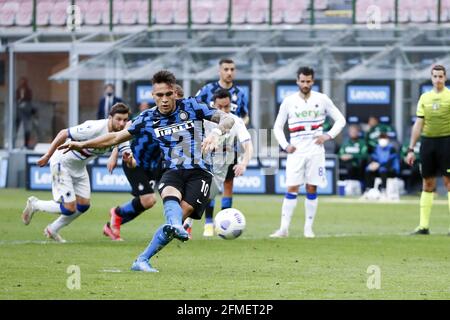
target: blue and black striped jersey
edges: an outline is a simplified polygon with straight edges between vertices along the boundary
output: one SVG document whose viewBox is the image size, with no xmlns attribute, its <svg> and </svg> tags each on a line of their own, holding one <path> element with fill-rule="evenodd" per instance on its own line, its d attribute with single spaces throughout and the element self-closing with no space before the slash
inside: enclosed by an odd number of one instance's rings
<svg viewBox="0 0 450 320">
<path fill-rule="evenodd" d="M 165 115 L 159 112 L 157 107 L 142 112 L 134 121 L 128 129 L 129 133 L 133 135 L 137 145 L 133 150 L 137 151 L 136 160 L 140 153 L 145 153 L 146 144 L 157 141 L 163 156 L 162 169 L 194 169 L 198 168 L 211 171 L 210 165 L 211 163 L 210 155 L 202 155 L 201 148 L 201 144 L 205 136 L 205 132 L 203 124 L 203 119 L 210 120 L 216 109 L 197 102 L 194 98 L 176 100 L 176 110 L 169 115 Z"/>
<path fill-rule="evenodd" d="M 233 84 L 233 85 L 228 91 L 230 92 L 232 105 L 231 112 L 236 115 L 242 118 L 248 115 L 248 96 L 240 87 Z M 196 94 L 196 98 L 198 102 L 202 102 L 210 106 L 212 105 L 213 101 L 212 101 L 214 93 L 221 88 L 219 81 L 215 81 L 207 84 L 200 89 Z"/>
</svg>

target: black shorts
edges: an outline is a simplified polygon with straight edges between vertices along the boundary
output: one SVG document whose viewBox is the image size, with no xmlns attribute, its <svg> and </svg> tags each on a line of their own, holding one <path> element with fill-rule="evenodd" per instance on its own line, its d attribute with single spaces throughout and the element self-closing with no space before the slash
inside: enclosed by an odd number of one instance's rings
<svg viewBox="0 0 450 320">
<path fill-rule="evenodd" d="M 159 183 L 158 188 L 160 195 L 164 187 L 171 186 L 180 191 L 182 195 L 182 199 L 194 208 L 194 212 L 189 216 L 194 219 L 201 219 L 203 213 L 206 208 L 209 199 L 209 195 L 212 179 L 212 174 L 202 169 L 172 169 L 164 172 Z"/>
<path fill-rule="evenodd" d="M 447 137 L 431 138 L 422 137 L 421 142 L 420 152 L 421 168 L 421 174 L 423 178 L 429 178 L 439 176 L 445 176 L 450 177 L 450 136 Z"/>
<path fill-rule="evenodd" d="M 238 156 L 237 152 L 235 152 L 234 157 L 233 163 L 229 165 L 225 179 L 225 180 L 229 180 L 234 179 L 235 175 L 234 171 L 234 167 L 238 162 Z"/>
<path fill-rule="evenodd" d="M 122 167 L 125 174 L 132 188 L 132 195 L 136 197 L 143 195 L 150 194 L 154 193 L 156 181 L 156 174 L 148 170 L 144 170 L 144 169 L 138 166 L 134 168 L 129 168 L 124 162 Z"/>
</svg>

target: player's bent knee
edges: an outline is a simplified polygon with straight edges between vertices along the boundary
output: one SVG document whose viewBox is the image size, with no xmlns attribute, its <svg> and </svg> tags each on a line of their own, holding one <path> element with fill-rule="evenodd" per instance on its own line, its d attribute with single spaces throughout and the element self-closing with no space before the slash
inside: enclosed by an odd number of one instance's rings
<svg viewBox="0 0 450 320">
<path fill-rule="evenodd" d="M 68 216 L 72 215 L 76 212 L 76 208 L 75 203 L 60 203 L 60 210 L 62 215 Z"/>
<path fill-rule="evenodd" d="M 140 199 L 141 204 L 145 209 L 149 209 L 153 207 L 156 203 L 157 201 L 154 195 L 144 195 L 146 196 L 141 196 Z"/>
<path fill-rule="evenodd" d="M 78 202 L 76 206 L 77 210 L 78 211 L 82 213 L 86 212 L 90 207 L 90 204 L 80 204 Z"/>
</svg>

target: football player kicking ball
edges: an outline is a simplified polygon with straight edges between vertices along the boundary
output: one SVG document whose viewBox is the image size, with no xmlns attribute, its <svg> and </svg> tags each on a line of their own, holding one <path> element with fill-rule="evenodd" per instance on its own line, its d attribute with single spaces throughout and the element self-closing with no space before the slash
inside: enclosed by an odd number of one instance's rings
<svg viewBox="0 0 450 320">
<path fill-rule="evenodd" d="M 159 143 L 150 136 L 143 135 L 138 139 L 134 139 L 131 144 L 132 153 L 123 152 L 123 157 L 134 157 L 129 161 L 123 161 L 122 166 L 124 172 L 132 188 L 133 199 L 119 206 L 110 209 L 110 221 L 105 224 L 103 228 L 103 234 L 109 237 L 113 240 L 123 240 L 120 234 L 121 226 L 133 220 L 145 211 L 152 208 L 156 203 L 155 186 L 161 177 L 161 151 L 159 147 Z M 118 156 L 118 151 L 116 147 L 111 156 L 107 166 L 111 174 L 116 165 Z M 182 87 L 177 84 L 174 86 L 177 99 L 182 99 L 184 94 Z M 132 121 L 128 121 L 127 128 L 131 125 Z M 129 167 L 128 163 L 132 164 Z"/>
<path fill-rule="evenodd" d="M 60 216 L 52 223 L 47 226 L 44 231 L 45 236 L 58 242 L 66 242 L 59 234 L 60 229 L 68 225 L 74 220 L 90 208 L 90 183 L 86 165 L 90 161 L 98 156 L 110 151 L 112 148 L 85 148 L 65 153 L 56 149 L 69 138 L 73 141 L 82 141 L 94 138 L 110 132 L 116 132 L 122 130 L 127 123 L 130 111 L 128 107 L 120 102 L 112 107 L 108 119 L 86 121 L 80 125 L 61 130 L 52 142 L 48 152 L 38 160 L 37 164 L 43 168 L 50 160 L 50 168 L 52 176 L 52 186 L 53 200 L 45 201 L 32 196 L 28 200 L 22 215 L 22 220 L 25 225 L 29 224 L 35 212 L 40 211 L 59 214 Z M 129 143 L 125 142 L 118 146 L 119 151 L 124 152 L 129 151 Z"/>
<path fill-rule="evenodd" d="M 133 263 L 131 268 L 133 271 L 158 272 L 150 263 L 151 258 L 175 238 L 181 241 L 186 241 L 190 238 L 182 225 L 184 220 L 188 217 L 200 220 L 208 199 L 212 176 L 210 160 L 210 152 L 216 148 L 220 136 L 229 131 L 234 124 L 234 120 L 224 112 L 199 103 L 193 98 L 176 100 L 175 91 L 176 78 L 171 72 L 163 70 L 153 75 L 152 81 L 153 89 L 152 94 L 157 107 L 143 112 L 132 124 L 129 128 L 115 133 L 110 133 L 98 138 L 89 141 L 79 142 L 69 142 L 59 148 L 70 150 L 78 150 L 88 147 L 104 147 L 114 145 L 134 138 L 138 139 L 143 136 L 150 136 L 159 143 L 163 157 L 163 172 L 158 188 L 163 202 L 165 221 L 155 232 L 149 244 Z M 209 120 L 220 124 L 207 137 L 205 134 L 203 120 Z"/>
<path fill-rule="evenodd" d="M 324 142 L 336 137 L 346 124 L 345 118 L 333 103 L 327 95 L 311 90 L 314 82 L 314 70 L 308 67 L 300 67 L 297 72 L 297 83 L 300 91 L 285 98 L 282 103 L 274 125 L 274 133 L 282 149 L 287 152 L 286 175 L 287 192 L 282 204 L 281 223 L 280 228 L 269 236 L 273 238 L 287 237 L 292 215 L 297 204 L 297 196 L 300 185 L 306 184 L 304 237 L 311 238 L 315 236 L 312 228 L 318 205 L 317 192 L 317 186 L 323 187 L 327 185 L 325 166 L 325 155 Z M 327 133 L 323 133 L 323 124 L 328 114 L 335 122 L 332 128 Z M 287 120 L 290 136 L 290 143 L 286 139 L 283 129 Z"/>
</svg>

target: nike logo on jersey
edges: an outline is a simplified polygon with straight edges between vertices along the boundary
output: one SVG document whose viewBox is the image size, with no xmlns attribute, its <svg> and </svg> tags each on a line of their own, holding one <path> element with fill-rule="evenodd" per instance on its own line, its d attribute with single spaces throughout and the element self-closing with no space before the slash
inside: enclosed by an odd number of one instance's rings
<svg viewBox="0 0 450 320">
<path fill-rule="evenodd" d="M 159 120 L 154 120 L 153 123 L 153 125 L 157 124 L 161 121 Z"/>
<path fill-rule="evenodd" d="M 200 202 L 199 199 L 195 200 L 198 202 L 196 203 L 202 204 L 201 200 Z"/>
<path fill-rule="evenodd" d="M 164 127 L 158 128 L 154 130 L 157 138 L 162 136 L 171 135 L 178 132 L 189 130 L 189 129 L 194 128 L 194 124 L 192 120 L 179 124 L 175 124 Z"/>
</svg>

